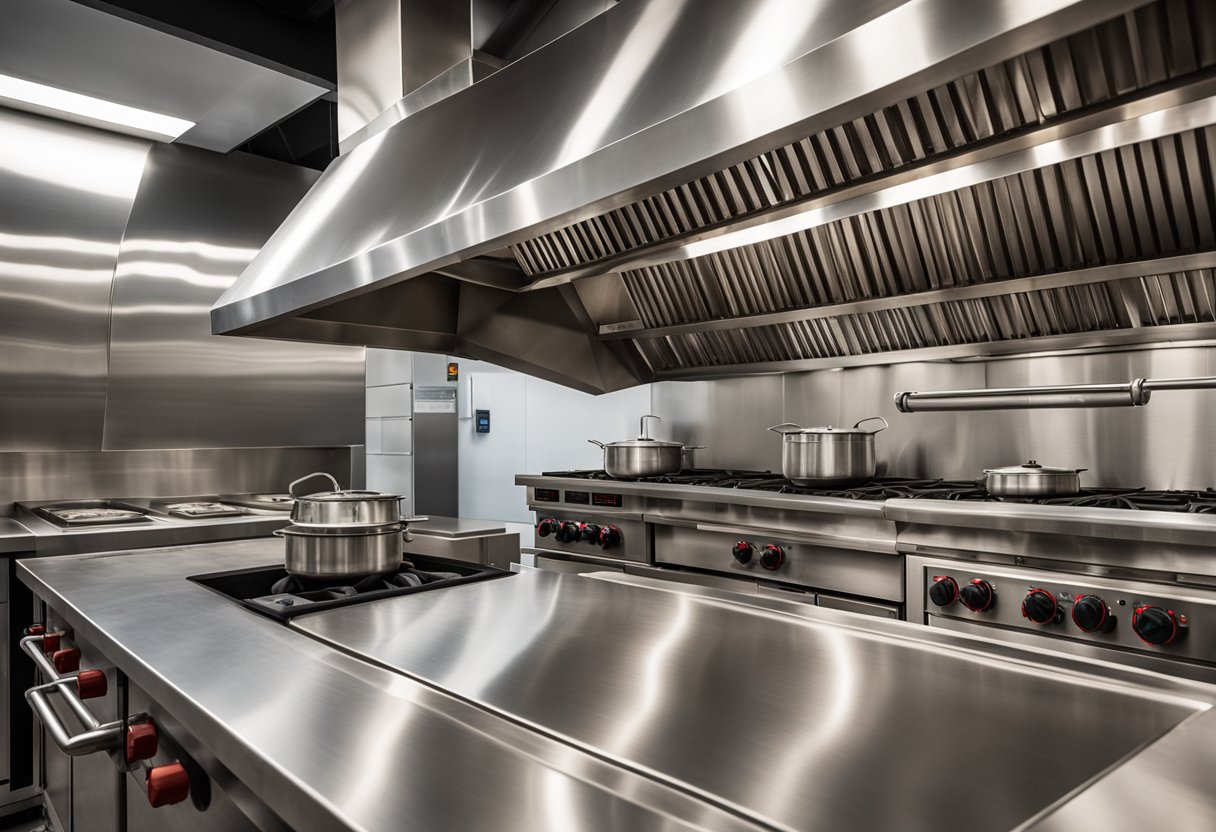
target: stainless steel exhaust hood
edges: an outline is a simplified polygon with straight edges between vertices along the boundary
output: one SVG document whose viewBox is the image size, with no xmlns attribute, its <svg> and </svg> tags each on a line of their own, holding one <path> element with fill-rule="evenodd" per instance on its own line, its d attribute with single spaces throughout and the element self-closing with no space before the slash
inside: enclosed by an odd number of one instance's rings
<svg viewBox="0 0 1216 832">
<path fill-rule="evenodd" d="M 1216 9 L 1200 0 L 1003 0 L 822 0 L 630 0 L 472 86 L 396 122 L 337 159 L 212 312 L 215 332 L 425 350 L 480 357 L 595 393 L 646 381 L 1215 336 L 1216 318 Z"/>
</svg>

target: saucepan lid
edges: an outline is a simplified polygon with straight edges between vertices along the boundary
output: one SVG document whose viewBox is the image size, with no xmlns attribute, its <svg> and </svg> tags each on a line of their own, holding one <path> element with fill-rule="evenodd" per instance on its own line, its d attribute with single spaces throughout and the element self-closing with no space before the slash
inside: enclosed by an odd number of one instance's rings
<svg viewBox="0 0 1216 832">
<path fill-rule="evenodd" d="M 1069 468 L 1045 466 L 1032 459 L 1020 465 L 1004 467 L 996 469 L 985 469 L 984 474 L 989 474 L 1028 477 L 1044 476 L 1066 474 L 1078 474 L 1089 469 L 1083 468 Z"/>
</svg>

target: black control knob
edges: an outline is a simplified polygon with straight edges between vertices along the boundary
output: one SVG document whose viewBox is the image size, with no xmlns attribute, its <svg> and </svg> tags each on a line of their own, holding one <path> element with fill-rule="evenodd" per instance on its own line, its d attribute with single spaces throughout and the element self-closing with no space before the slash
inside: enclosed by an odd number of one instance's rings
<svg viewBox="0 0 1216 832">
<path fill-rule="evenodd" d="M 960 595 L 963 604 L 969 609 L 975 612 L 983 612 L 991 608 L 995 600 L 995 594 L 992 585 L 985 580 L 976 578 L 971 580 L 967 585 L 961 588 Z"/>
<path fill-rule="evenodd" d="M 1168 645 L 1176 639 L 1179 634 L 1179 621 L 1174 611 L 1150 605 L 1141 605 L 1136 608 L 1133 614 L 1132 623 L 1133 629 L 1142 640 L 1151 645 L 1160 646 Z"/>
<path fill-rule="evenodd" d="M 929 596 L 931 601 L 940 607 L 947 607 L 959 599 L 959 588 L 957 582 L 953 577 L 945 576 L 934 576 L 934 584 L 929 587 Z"/>
<path fill-rule="evenodd" d="M 1058 603 L 1054 595 L 1045 589 L 1032 588 L 1022 601 L 1021 610 L 1023 616 L 1034 623 L 1044 625 L 1058 623 L 1062 618 Z"/>
<path fill-rule="evenodd" d="M 609 525 L 601 528 L 599 535 L 599 543 L 602 549 L 609 549 L 620 545 L 622 541 L 622 534 L 619 528 L 614 525 Z"/>
<path fill-rule="evenodd" d="M 599 542 L 601 531 L 601 527 L 595 524 L 590 523 L 586 523 L 581 526 L 580 537 L 581 541 L 594 544 Z"/>
<path fill-rule="evenodd" d="M 559 526 L 559 522 L 553 518 L 543 518 L 536 525 L 536 532 L 539 537 L 547 537 L 555 533 Z"/>
<path fill-rule="evenodd" d="M 1074 624 L 1084 632 L 1108 632 L 1114 628 L 1116 620 L 1105 601 L 1101 597 L 1094 595 L 1077 595 L 1074 600 L 1071 616 Z"/>
<path fill-rule="evenodd" d="M 581 537 L 581 524 L 573 521 L 562 521 L 556 532 L 555 537 L 558 542 L 563 544 L 568 543 L 575 542 Z"/>
<path fill-rule="evenodd" d="M 732 554 L 735 560 L 740 564 L 745 566 L 750 564 L 753 558 L 755 551 L 755 547 L 751 542 L 741 540 L 735 544 L 732 550 Z"/>
<path fill-rule="evenodd" d="M 776 544 L 767 544 L 759 557 L 759 563 L 762 568 L 770 571 L 774 571 L 780 568 L 785 562 L 785 553 L 782 547 Z"/>
</svg>

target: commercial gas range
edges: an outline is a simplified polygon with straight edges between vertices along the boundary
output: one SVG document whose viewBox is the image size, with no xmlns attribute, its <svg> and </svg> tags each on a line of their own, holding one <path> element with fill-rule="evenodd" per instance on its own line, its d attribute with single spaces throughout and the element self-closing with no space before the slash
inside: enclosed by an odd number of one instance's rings
<svg viewBox="0 0 1216 832">
<path fill-rule="evenodd" d="M 1162 491 L 1128 488 L 1087 488 L 1074 497 L 996 498 L 974 481 L 886 478 L 850 488 L 809 489 L 768 472 L 693 470 L 676 475 L 622 481 L 599 471 L 569 471 L 517 477 L 537 518 L 536 564 L 561 571 L 607 569 L 889 616 L 1007 641 L 1015 641 L 1207 681 L 1216 681 L 1216 490 Z"/>
</svg>

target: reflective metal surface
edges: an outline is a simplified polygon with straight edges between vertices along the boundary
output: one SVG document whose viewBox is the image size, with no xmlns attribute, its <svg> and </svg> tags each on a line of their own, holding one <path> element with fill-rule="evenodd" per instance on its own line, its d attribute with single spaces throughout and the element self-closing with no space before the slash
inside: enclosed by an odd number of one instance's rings
<svg viewBox="0 0 1216 832">
<path fill-rule="evenodd" d="M 190 149 L 156 144 L 151 151 L 119 253 L 113 288 L 105 449 L 350 445 L 362 442 L 363 353 L 361 349 L 218 338 L 210 333 L 206 309 L 233 281 L 314 180 L 316 172 L 239 153 L 222 158 Z"/>
<path fill-rule="evenodd" d="M 293 479 L 318 468 L 334 471 L 348 483 L 353 459 L 362 456 L 362 446 L 343 447 L 150 450 L 64 453 L 54 452 L 29 452 L 7 453 L 0 456 L 0 512 L 7 513 L 16 500 L 59 500 L 107 495 L 164 495 L 277 492 Z"/>
<path fill-rule="evenodd" d="M 417 603 L 356 607 L 299 619 L 294 626 L 368 657 L 666 780 L 740 807 L 754 818 L 789 828 L 1009 829 L 1033 816 L 1195 712 L 1180 702 L 1168 706 L 1066 675 L 1030 672 L 958 651 L 836 625 L 832 619 L 748 614 L 743 607 L 699 596 L 528 571 L 509 580 L 468 587 Z M 943 725 L 984 726 L 979 754 L 937 753 Z M 1064 748 L 1085 747 L 1089 753 L 1045 756 L 1025 740 L 1027 730 L 1044 731 Z M 941 813 L 961 791 L 979 801 L 983 813 Z M 889 789 L 883 801 L 860 799 L 877 781 Z M 932 754 L 933 766 L 909 767 L 909 755 Z"/>
<path fill-rule="evenodd" d="M 273 319 L 430 271 L 452 261 L 491 253 L 503 244 L 614 209 L 817 129 L 826 129 L 873 112 L 873 108 L 981 68 L 981 60 L 1006 57 L 1122 11 L 1132 4 L 1053 2 L 964 7 L 924 0 L 900 5 L 876 1 L 777 9 L 773 5 L 637 3 L 618 7 L 468 89 L 399 122 L 342 157 L 213 313 L 215 331 L 299 332 L 299 322 Z M 859 63 L 878 41 L 897 41 L 921 29 L 934 32 L 930 50 L 862 72 Z M 581 257 L 595 259 L 589 238 L 563 229 L 536 243 L 543 251 L 573 250 Z M 483 118 L 489 107 L 500 114 L 492 140 L 466 128 L 472 112 Z M 406 176 L 421 198 L 402 206 L 383 185 Z M 367 343 L 368 333 L 333 328 L 315 331 L 314 337 Z M 640 351 L 651 368 L 672 369 L 670 356 L 647 342 Z M 631 226 L 608 220 L 602 234 L 633 241 Z M 532 123 L 543 103 L 549 141 L 535 142 Z M 749 192 L 750 185 L 719 173 L 721 187 Z M 705 74 L 706 49 L 712 49 L 716 73 Z M 633 89 L 645 77 L 644 95 L 603 92 Z M 750 346 L 749 361 L 763 360 L 764 349 Z M 518 342 L 500 360 L 518 360 Z M 503 146 L 512 148 L 508 165 L 500 161 Z M 637 352 L 622 345 L 618 351 L 637 360 Z M 646 370 L 637 369 L 632 383 L 648 378 Z M 840 79 L 834 86 L 818 83 L 824 76 Z M 782 291 L 768 281 L 761 294 Z M 442 154 L 424 150 L 441 140 Z M 526 252 L 515 251 L 531 274 Z M 713 218 L 699 217 L 697 227 L 714 223 Z"/>
<path fill-rule="evenodd" d="M 344 580 L 393 571 L 399 568 L 402 560 L 403 531 L 399 523 L 380 527 L 367 527 L 358 531 L 327 529 L 304 529 L 293 526 L 275 532 L 276 536 L 284 539 L 284 560 L 287 571 L 292 575 L 321 580 Z"/>
<path fill-rule="evenodd" d="M 226 153 L 333 89 L 333 83 L 241 56 L 228 47 L 222 49 L 186 38 L 181 32 L 161 31 L 124 15 L 110 13 L 109 4 L 63 0 L 5 0 L 5 25 L 0 32 L 0 72 L 102 99 L 197 122 L 177 140 L 181 143 Z"/>
<path fill-rule="evenodd" d="M 0 388 L 0 452 L 19 450 L 99 450 L 105 402 L 111 283 L 120 240 L 130 214 L 148 150 L 148 143 L 0 108 L 0 351 L 3 355 Z"/>
<path fill-rule="evenodd" d="M 301 633 L 251 613 L 185 579 L 188 575 L 276 562 L 276 541 L 248 541 L 216 546 L 25 561 L 19 569 L 38 594 L 146 693 L 159 717 L 164 714 L 212 760 L 255 791 L 259 800 L 292 828 L 306 832 L 339 829 L 396 830 L 405 822 L 422 829 L 506 830 L 564 832 L 573 829 L 634 829 L 646 832 L 704 829 L 732 832 L 762 828 L 734 813 L 490 714 L 431 687 L 344 655 Z M 258 643 L 258 650 L 231 650 L 232 643 Z M 477 772 L 474 781 L 453 773 Z"/>
</svg>

